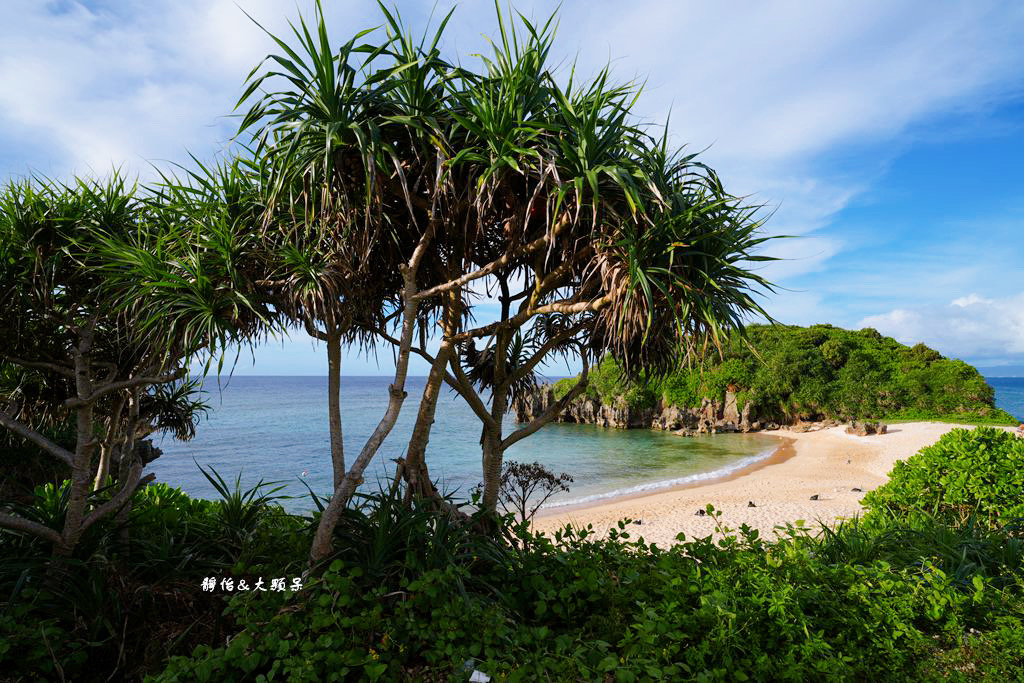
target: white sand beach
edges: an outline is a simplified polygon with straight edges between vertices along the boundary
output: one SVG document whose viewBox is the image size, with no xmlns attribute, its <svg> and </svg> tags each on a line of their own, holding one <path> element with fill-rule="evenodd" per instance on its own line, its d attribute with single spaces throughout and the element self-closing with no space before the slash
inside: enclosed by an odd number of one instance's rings
<svg viewBox="0 0 1024 683">
<path fill-rule="evenodd" d="M 689 539 L 715 533 L 715 522 L 709 517 L 694 514 L 709 503 L 722 512 L 720 520 L 727 527 L 738 528 L 742 523 L 758 529 L 764 538 L 774 538 L 774 526 L 802 520 L 813 526 L 818 522 L 832 523 L 841 518 L 853 517 L 862 511 L 860 501 L 865 492 L 884 484 L 895 462 L 909 457 L 923 447 L 934 443 L 945 433 L 961 425 L 927 422 L 891 424 L 886 434 L 861 437 L 845 434 L 845 426 L 805 433 L 782 431 L 772 433 L 788 439 L 772 459 L 729 478 L 699 485 L 601 502 L 576 508 L 554 508 L 541 511 L 533 524 L 536 529 L 551 532 L 568 524 L 582 527 L 593 525 L 595 531 L 604 532 L 625 517 L 642 522 L 628 529 L 632 534 L 663 546 L 676 542 L 676 536 L 682 531 Z"/>
</svg>

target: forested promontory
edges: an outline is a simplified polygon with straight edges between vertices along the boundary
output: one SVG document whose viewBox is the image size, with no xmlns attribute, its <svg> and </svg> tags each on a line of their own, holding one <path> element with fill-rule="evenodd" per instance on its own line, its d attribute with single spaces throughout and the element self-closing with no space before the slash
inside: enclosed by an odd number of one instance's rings
<svg viewBox="0 0 1024 683">
<path fill-rule="evenodd" d="M 745 339 L 736 336 L 726 341 L 720 350 L 711 350 L 678 370 L 662 377 L 640 376 L 629 380 L 615 363 L 607 360 L 592 371 L 587 391 L 559 416 L 562 421 L 593 423 L 617 427 L 648 427 L 705 431 L 737 430 L 748 431 L 809 421 L 879 419 L 932 419 L 1012 424 L 1014 417 L 995 407 L 993 390 L 977 370 L 961 360 L 947 358 L 923 344 L 908 347 L 870 328 L 854 331 L 828 326 L 750 325 Z M 563 396 L 572 380 L 563 380 L 542 388 L 516 406 L 522 420 Z"/>
</svg>

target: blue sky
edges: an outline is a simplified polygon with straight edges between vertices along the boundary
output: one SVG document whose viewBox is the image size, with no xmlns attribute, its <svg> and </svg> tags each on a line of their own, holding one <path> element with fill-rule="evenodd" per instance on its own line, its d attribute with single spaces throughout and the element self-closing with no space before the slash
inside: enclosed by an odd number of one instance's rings
<svg viewBox="0 0 1024 683">
<path fill-rule="evenodd" d="M 875 327 L 908 343 L 922 342 L 981 366 L 1024 365 L 1024 52 L 1024 4 L 1015 2 L 775 2 L 563 1 L 557 55 L 587 74 L 610 60 L 619 78 L 645 78 L 647 86 L 637 108 L 646 119 L 661 122 L 671 112 L 671 140 L 701 150 L 734 193 L 749 195 L 775 209 L 767 231 L 798 236 L 772 248 L 784 261 L 766 267 L 766 274 L 784 289 L 764 301 L 767 311 L 785 323 Z M 152 164 L 211 157 L 227 145 L 235 123 L 229 115 L 246 74 L 272 46 L 240 8 L 277 33 L 308 1 L 239 0 L 62 1 L 5 0 L 0 9 L 0 169 L 5 175 L 102 173 L 116 166 L 149 178 Z M 300 334 L 241 357 L 236 372 L 250 374 L 323 374 L 326 360 L 310 341 Z M 468 63 L 494 25 L 490 2 L 465 2 L 456 10 L 444 48 Z M 332 31 L 339 42 L 354 31 L 378 23 L 374 2 L 324 0 Z M 344 360 L 347 373 L 388 373 L 391 356 L 365 360 L 353 354 Z M 434 2 L 397 2 L 408 24 L 424 26 Z M 527 15 L 546 15 L 557 3 L 540 1 L 515 3 Z"/>
</svg>

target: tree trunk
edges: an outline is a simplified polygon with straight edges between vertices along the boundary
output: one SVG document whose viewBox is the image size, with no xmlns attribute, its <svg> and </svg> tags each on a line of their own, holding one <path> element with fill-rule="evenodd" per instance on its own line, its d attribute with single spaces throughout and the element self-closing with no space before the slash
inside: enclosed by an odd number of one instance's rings
<svg viewBox="0 0 1024 683">
<path fill-rule="evenodd" d="M 137 449 L 140 442 L 136 441 L 129 446 L 127 454 L 122 450 L 118 465 L 118 483 L 122 488 L 132 486 L 130 479 L 131 464 L 140 459 Z M 117 511 L 116 521 L 119 527 L 118 544 L 123 552 L 128 552 L 131 539 L 130 529 L 128 523 L 132 507 L 131 495 L 122 507 Z"/>
<path fill-rule="evenodd" d="M 431 429 L 434 422 L 438 397 L 444 381 L 445 370 L 452 351 L 452 344 L 444 340 L 434 360 L 424 389 L 412 435 L 408 444 L 403 473 L 407 485 L 406 494 L 406 502 L 419 497 L 436 497 L 438 494 L 430 478 L 425 459 L 425 455 Z"/>
<path fill-rule="evenodd" d="M 503 457 L 502 438 L 501 433 L 506 401 L 504 396 L 494 395 L 493 402 L 492 417 L 497 424 L 497 428 L 485 428 L 482 450 L 484 485 L 482 504 L 484 510 L 496 514 L 499 494 Z"/>
<path fill-rule="evenodd" d="M 91 468 L 91 452 L 94 446 L 92 433 L 92 406 L 88 405 L 77 409 L 77 442 L 74 461 L 71 471 L 71 487 L 65 521 L 61 535 L 61 542 L 54 550 L 54 556 L 61 558 L 67 558 L 71 556 L 81 534 L 81 524 L 83 520 L 89 491 Z"/>
<path fill-rule="evenodd" d="M 54 557 L 62 559 L 70 557 L 80 537 L 90 485 L 92 453 L 96 444 L 93 432 L 93 404 L 88 402 L 76 408 L 76 447 L 72 464 L 69 500 L 60 542 L 54 549 Z M 75 355 L 75 373 L 76 393 L 79 399 L 88 399 L 92 392 L 92 384 L 89 370 L 90 361 L 91 331 L 85 331 Z"/>
<path fill-rule="evenodd" d="M 106 433 L 103 440 L 99 446 L 99 461 L 96 475 L 92 489 L 97 490 L 103 487 L 111 470 L 111 465 L 116 460 L 114 457 L 119 441 L 115 436 L 118 432 L 118 427 L 121 423 L 121 416 L 128 401 L 123 397 L 118 400 L 112 413 L 105 422 L 106 426 Z M 137 406 L 132 408 L 133 414 L 137 416 Z"/>
<path fill-rule="evenodd" d="M 111 445 L 106 442 L 100 445 L 99 452 L 99 461 L 95 478 L 92 486 L 93 490 L 101 489 L 105 484 L 110 471 Z"/>
<path fill-rule="evenodd" d="M 415 299 L 416 290 L 415 275 L 418 258 L 422 256 L 419 247 L 409 266 L 402 267 L 404 279 L 403 296 L 403 326 L 397 358 L 395 377 L 389 388 L 389 402 L 385 414 L 346 474 L 335 488 L 332 496 L 322 515 L 311 546 L 309 562 L 312 568 L 329 555 L 332 549 L 332 537 L 340 515 L 358 486 L 362 483 L 364 471 L 395 424 L 406 395 L 405 386 L 419 300 Z"/>
<path fill-rule="evenodd" d="M 337 327 L 330 325 L 327 332 L 326 341 L 328 360 L 328 402 L 330 441 L 333 472 L 333 485 L 336 490 L 341 484 L 345 475 L 345 464 L 342 421 L 341 416 L 340 395 L 341 355 L 341 335 Z"/>
<path fill-rule="evenodd" d="M 456 330 L 459 313 L 459 294 L 457 289 L 445 295 L 446 303 L 442 317 L 442 341 L 433 362 L 421 400 L 416 422 L 407 449 L 406 460 L 403 467 L 403 475 L 407 484 L 406 495 L 406 503 L 410 502 L 413 497 L 440 498 L 430 478 L 425 456 L 430 433 L 435 417 L 438 397 L 445 378 L 446 368 L 456 349 L 450 338 Z"/>
<path fill-rule="evenodd" d="M 493 400 L 491 417 L 494 426 L 489 429 L 485 426 L 483 443 L 484 485 L 483 508 L 495 513 L 500 491 L 500 482 L 504 453 L 510 446 L 531 435 L 556 418 L 574 399 L 585 391 L 589 381 L 589 360 L 583 355 L 583 369 L 576 383 L 567 394 L 524 427 L 517 429 L 507 437 L 502 438 L 502 425 L 507 407 L 507 400 L 503 391 L 498 391 Z"/>
<path fill-rule="evenodd" d="M 502 439 L 502 427 L 507 405 L 507 396 L 505 384 L 507 367 L 508 333 L 500 330 L 495 336 L 494 359 L 494 367 L 491 414 L 493 424 L 484 430 L 485 437 L 482 444 L 483 458 L 484 491 L 482 503 L 484 512 L 496 513 L 498 499 L 500 492 L 500 482 L 503 456 Z M 508 304 L 503 302 L 502 319 L 508 320 Z M 507 289 L 503 289 L 503 298 L 507 303 Z"/>
</svg>

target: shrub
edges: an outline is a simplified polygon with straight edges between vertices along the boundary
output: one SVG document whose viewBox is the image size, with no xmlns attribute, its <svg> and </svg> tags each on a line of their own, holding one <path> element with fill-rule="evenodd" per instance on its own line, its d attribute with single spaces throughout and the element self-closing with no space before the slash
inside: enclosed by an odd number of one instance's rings
<svg viewBox="0 0 1024 683">
<path fill-rule="evenodd" d="M 991 552 L 984 563 L 961 564 L 926 547 L 937 538 L 911 527 L 847 525 L 830 534 L 815 536 L 790 526 L 779 542 L 767 544 L 752 531 L 729 532 L 720 542 L 697 538 L 665 550 L 631 537 L 627 519 L 605 539 L 597 539 L 591 530 L 564 529 L 553 537 L 533 535 L 511 546 L 475 547 L 470 535 L 446 533 L 440 542 L 451 546 L 441 562 L 437 553 L 392 554 L 390 568 L 365 569 L 359 548 L 343 548 L 323 576 L 287 606 L 252 596 L 235 596 L 230 613 L 247 628 L 225 647 L 199 647 L 191 657 L 176 657 L 156 681 L 285 679 L 290 680 L 464 680 L 465 662 L 499 680 L 907 680 L 952 670 L 965 662 L 1015 678 L 1024 673 L 1020 655 L 996 652 L 997 644 L 1021 642 L 1024 633 L 1019 620 L 1002 616 L 1021 608 L 1020 554 L 1009 559 Z M 436 519 L 429 514 L 387 508 L 406 520 L 408 543 L 420 543 Z M 1000 542 L 997 532 L 964 531 L 959 548 Z M 963 633 L 977 634 L 978 650 L 963 650 Z M 367 511 L 366 524 L 396 524 Z"/>
<path fill-rule="evenodd" d="M 955 429 L 942 436 L 939 441 L 906 460 L 896 463 L 886 484 L 866 495 L 864 503 L 875 517 L 887 513 L 897 517 L 914 519 L 927 514 L 951 525 L 962 525 L 972 519 L 989 528 L 995 528 L 1024 517 L 1024 440 L 1009 432 L 991 427 L 979 427 L 973 430 Z"/>
<path fill-rule="evenodd" d="M 522 463 L 514 461 L 504 461 L 502 468 L 499 493 L 499 504 L 504 514 L 511 514 L 518 524 L 528 524 L 543 504 L 555 494 L 561 492 L 569 492 L 568 484 L 573 483 L 573 477 L 566 473 L 555 474 L 540 463 Z M 474 500 L 482 491 L 482 483 L 473 489 Z"/>
</svg>

